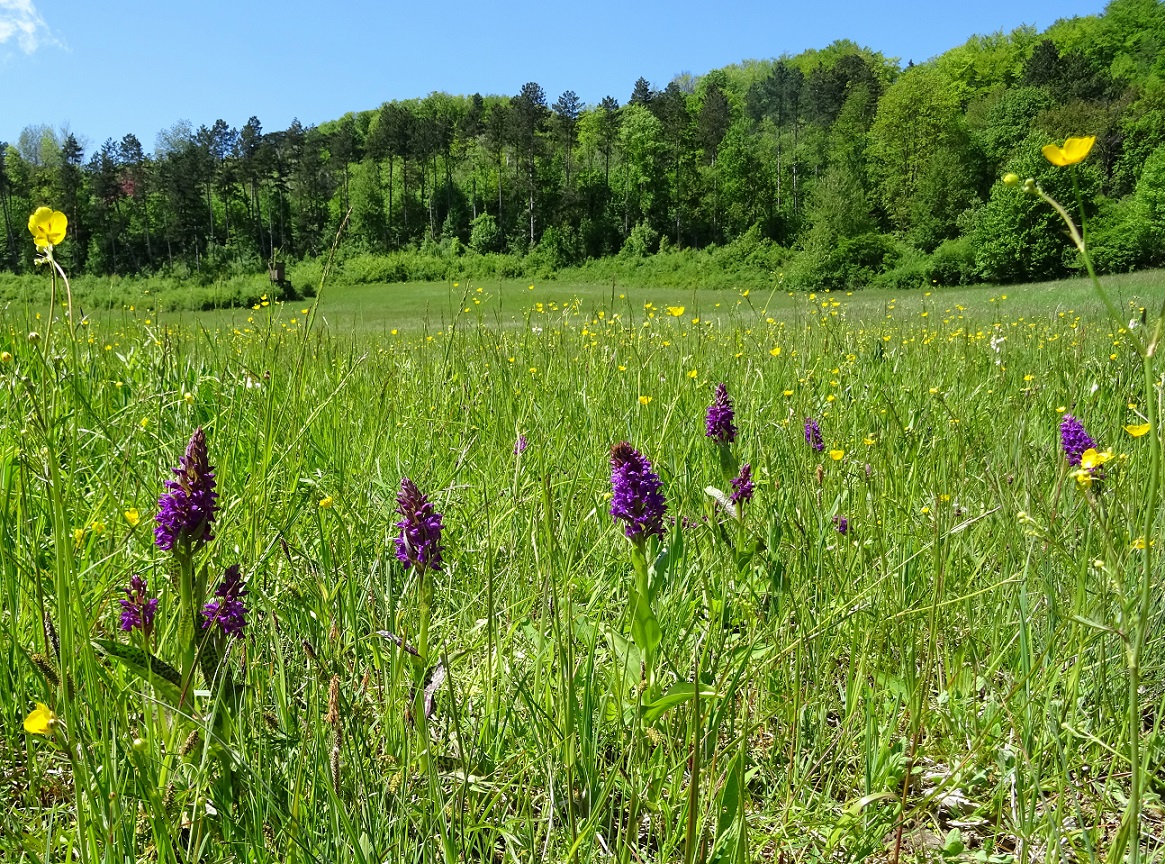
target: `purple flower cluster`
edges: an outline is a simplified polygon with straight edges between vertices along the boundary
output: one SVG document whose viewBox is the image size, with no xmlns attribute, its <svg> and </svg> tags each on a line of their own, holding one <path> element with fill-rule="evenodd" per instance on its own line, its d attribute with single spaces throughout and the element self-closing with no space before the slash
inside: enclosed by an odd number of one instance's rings
<svg viewBox="0 0 1165 864">
<path fill-rule="evenodd" d="M 734 411 L 728 393 L 726 384 L 721 383 L 716 386 L 713 404 L 708 407 L 706 415 L 706 436 L 719 444 L 730 444 L 736 439 L 737 430 L 734 424 Z"/>
<path fill-rule="evenodd" d="M 811 417 L 805 419 L 804 430 L 805 441 L 816 451 L 821 453 L 824 449 L 824 444 L 821 432 L 818 423 Z"/>
<path fill-rule="evenodd" d="M 1060 431 L 1062 447 L 1070 465 L 1076 467 L 1080 465 L 1082 454 L 1087 450 L 1095 447 L 1095 443 L 1087 433 L 1079 420 L 1070 414 L 1064 414 L 1060 426 Z"/>
<path fill-rule="evenodd" d="M 395 526 L 401 531 L 395 541 L 397 558 L 405 565 L 425 569 L 441 570 L 442 561 L 441 533 L 443 529 L 442 515 L 410 479 L 406 477 L 401 480 L 401 488 L 397 498 L 396 512 L 403 517 Z"/>
<path fill-rule="evenodd" d="M 127 596 L 119 601 L 122 608 L 120 620 L 121 629 L 128 632 L 138 628 L 148 637 L 152 632 L 154 619 L 159 599 L 147 597 L 147 581 L 141 576 L 136 574 L 131 577 L 129 588 L 124 589 Z"/>
<path fill-rule="evenodd" d="M 666 508 L 666 501 L 662 491 L 662 483 L 648 460 L 627 442 L 621 442 L 613 448 L 610 456 L 613 496 L 610 511 L 613 518 L 624 523 L 624 534 L 632 540 L 637 542 L 649 535 L 664 536 L 663 519 Z"/>
<path fill-rule="evenodd" d="M 519 435 L 515 443 L 513 451 L 514 455 L 520 455 L 527 449 L 528 441 L 524 435 Z"/>
<path fill-rule="evenodd" d="M 847 517 L 840 515 L 833 516 L 833 521 L 837 533 L 844 535 L 848 535 L 849 526 L 849 522 Z"/>
<path fill-rule="evenodd" d="M 207 603 L 202 610 L 204 629 L 218 628 L 224 636 L 238 638 L 242 636 L 246 623 L 246 609 L 242 598 L 249 592 L 244 586 L 238 565 L 232 565 L 226 569 L 222 580 L 214 592 L 216 599 Z"/>
<path fill-rule="evenodd" d="M 735 504 L 747 503 L 752 500 L 755 486 L 752 476 L 750 463 L 744 463 L 741 467 L 738 475 L 730 480 L 733 491 L 730 496 L 730 500 Z"/>
<path fill-rule="evenodd" d="M 155 541 L 159 549 L 170 550 L 187 543 L 203 544 L 213 539 L 212 526 L 216 508 L 215 475 L 209 461 L 206 439 L 202 428 L 197 428 L 193 434 L 177 468 L 172 469 L 177 478 L 165 482 L 166 491 L 159 497 L 159 511 L 156 516 Z"/>
</svg>

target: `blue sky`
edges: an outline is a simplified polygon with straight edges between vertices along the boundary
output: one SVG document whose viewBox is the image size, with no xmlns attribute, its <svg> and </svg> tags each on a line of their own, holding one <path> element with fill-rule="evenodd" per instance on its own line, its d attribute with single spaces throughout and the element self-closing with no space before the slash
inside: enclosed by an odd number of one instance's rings
<svg viewBox="0 0 1165 864">
<path fill-rule="evenodd" d="M 975 3 L 829 0 L 593 1 L 571 5 L 515 0 L 503 5 L 446 0 L 442 3 L 361 0 L 313 4 L 268 0 L 169 0 L 152 3 L 99 0 L 0 0 L 0 140 L 13 141 L 27 124 L 67 125 L 92 150 L 107 138 L 134 132 L 151 151 L 158 132 L 180 120 L 209 125 L 218 117 L 237 127 L 256 114 L 267 130 L 285 128 L 295 116 L 311 125 L 393 99 L 421 96 L 433 90 L 515 94 L 526 80 L 541 83 L 551 101 L 568 88 L 590 104 L 609 94 L 625 103 L 639 75 L 661 86 L 681 71 L 697 74 L 748 58 L 770 58 L 848 38 L 891 56 L 919 62 L 969 38 L 1030 23 L 1043 30 L 1057 18 L 1100 13 L 1103 0 L 981 0 Z"/>
</svg>

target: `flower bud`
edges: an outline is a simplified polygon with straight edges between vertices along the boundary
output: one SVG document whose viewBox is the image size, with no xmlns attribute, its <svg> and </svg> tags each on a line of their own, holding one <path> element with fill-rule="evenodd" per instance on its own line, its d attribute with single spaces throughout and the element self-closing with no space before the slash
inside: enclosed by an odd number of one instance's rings
<svg viewBox="0 0 1165 864">
<path fill-rule="evenodd" d="M 35 331 L 28 332 L 27 338 L 28 342 L 34 344 L 38 343 L 40 339 L 40 334 Z"/>
<path fill-rule="evenodd" d="M 1035 194 L 1036 190 L 1036 184 L 1034 178 L 1029 178 L 1024 181 L 1023 186 L 1023 191 L 1028 194 Z"/>
<path fill-rule="evenodd" d="M 0 362 L 7 364 L 13 362 L 13 356 L 9 351 L 0 352 Z"/>
<path fill-rule="evenodd" d="M 1014 173 L 1008 173 L 1004 175 L 1002 183 L 1010 187 L 1014 187 L 1020 185 L 1020 178 Z"/>
</svg>

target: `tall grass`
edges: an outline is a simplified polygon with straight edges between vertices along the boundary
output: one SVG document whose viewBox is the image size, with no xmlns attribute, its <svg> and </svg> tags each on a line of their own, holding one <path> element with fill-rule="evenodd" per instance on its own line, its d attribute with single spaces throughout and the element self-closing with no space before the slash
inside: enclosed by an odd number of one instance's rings
<svg viewBox="0 0 1165 864">
<path fill-rule="evenodd" d="M 598 300 L 525 314 L 518 328 L 479 311 L 381 336 L 306 325 L 299 309 L 272 304 L 238 327 L 172 326 L 154 316 L 109 317 L 31 344 L 26 334 L 46 329 L 33 310 L 11 306 L 0 318 L 0 468 L 0 789 L 0 852 L 13 861 L 684 861 L 921 859 L 1101 861 L 1113 848 L 1130 789 L 1129 731 L 1139 734 L 1144 786 L 1140 848 L 1145 860 L 1162 859 L 1165 674 L 1158 501 L 1141 550 L 1149 444 L 1122 431 L 1162 398 L 1160 379 L 1146 379 L 1128 338 L 1095 309 L 1035 311 L 1012 296 L 942 293 L 874 310 L 840 294 L 797 298 L 770 315 L 755 296 L 716 313 Z M 223 507 L 210 553 L 212 577 L 238 562 L 248 578 L 251 625 L 229 656 L 242 692 L 228 733 L 215 723 L 216 694 L 200 693 L 185 719 L 159 707 L 158 694 L 96 651 L 93 640 L 116 637 L 120 591 L 136 571 L 160 594 L 159 622 L 177 606 L 169 558 L 153 548 L 152 518 L 163 481 L 194 427 L 206 428 Z M 650 698 L 627 610 L 632 550 L 609 516 L 608 449 L 629 440 L 659 469 L 674 518 L 652 589 L 662 639 L 654 662 L 659 698 Z M 434 574 L 430 656 L 447 670 L 429 720 L 418 710 L 416 665 L 391 637 L 412 642 L 422 607 L 416 579 L 393 555 L 395 493 L 405 474 L 431 493 L 445 516 L 446 569 Z M 715 447 L 703 438 L 703 411 L 722 380 L 736 402 L 737 458 L 752 463 L 759 486 L 743 527 L 752 555 L 705 487 L 723 485 Z M 1101 488 L 1081 492 L 1058 446 L 1061 412 L 1078 415 L 1097 442 L 1116 451 Z M 1129 724 L 1122 585 L 1136 583 L 1147 555 L 1151 582 L 1135 706 L 1141 728 Z M 55 739 L 23 734 L 21 720 L 40 701 L 62 720 Z M 820 422 L 827 450 L 819 456 L 802 439 L 804 417 Z M 1123 299 L 1134 319 L 1146 297 Z M 179 637 L 163 625 L 159 651 Z"/>
</svg>

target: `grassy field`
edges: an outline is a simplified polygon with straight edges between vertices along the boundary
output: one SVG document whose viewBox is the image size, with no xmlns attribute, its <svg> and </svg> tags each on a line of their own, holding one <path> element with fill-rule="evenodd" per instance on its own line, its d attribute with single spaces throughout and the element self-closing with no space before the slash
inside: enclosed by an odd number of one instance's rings
<svg viewBox="0 0 1165 864">
<path fill-rule="evenodd" d="M 689 312 L 728 327 L 755 314 L 781 316 L 792 322 L 805 308 L 803 292 L 790 293 L 777 282 L 771 290 L 742 292 L 657 289 L 550 281 L 546 282 L 512 281 L 497 283 L 425 283 L 366 285 L 325 285 L 320 296 L 320 315 L 334 330 L 388 334 L 394 329 L 432 328 L 469 314 L 496 328 L 526 324 L 531 316 L 551 315 L 569 306 L 578 312 L 617 311 L 636 314 L 648 301 L 660 307 L 683 305 Z M 986 312 L 992 297 L 1010 299 L 1009 311 L 1036 316 L 1064 310 L 1098 310 L 1102 308 L 1086 278 L 1027 285 L 1015 290 L 988 285 L 909 292 L 861 291 L 847 295 L 848 318 L 865 321 L 883 317 L 887 303 L 896 302 L 901 310 L 944 309 L 952 304 L 974 304 Z M 176 323 L 193 323 L 212 329 L 229 324 L 232 328 L 250 326 L 253 311 L 242 309 L 201 312 L 161 312 L 153 307 L 151 295 L 142 294 L 140 303 L 126 304 L 120 308 L 92 310 L 94 319 L 126 321 L 149 314 Z M 1165 272 L 1148 271 L 1109 278 L 1106 283 L 1118 301 L 1158 297 L 1165 289 Z M 285 304 L 285 312 L 291 317 L 314 304 L 314 299 Z"/>
<path fill-rule="evenodd" d="M 1002 862 L 1095 861 L 1128 853 L 1134 813 L 1141 861 L 1165 859 L 1165 613 L 1155 435 L 1131 435 L 1161 400 L 1160 362 L 1147 378 L 1132 344 L 1165 297 L 1160 273 L 1112 280 L 1113 295 L 1134 330 L 1113 327 L 1084 282 L 887 295 L 648 291 L 558 284 L 324 287 L 317 311 L 308 302 L 221 313 L 155 313 L 143 305 L 96 313 L 72 335 L 66 319 L 10 306 L 0 316 L 0 857 L 14 861 L 717 861 L 929 860 Z M 184 556 L 155 546 L 153 515 L 194 429 L 204 428 L 219 495 L 213 540 Z M 651 460 L 666 498 L 665 536 L 639 549 L 611 517 L 611 449 L 626 440 Z M 443 514 L 443 567 L 426 570 L 397 560 L 397 496 L 408 476 Z M 187 584 L 206 601 L 229 565 L 245 576 L 247 626 L 238 640 L 203 631 Z M 1111 461 L 1078 479 L 1061 449 L 1063 414 L 1076 415 Z M 130 575 L 141 574 L 158 605 L 152 634 L 118 627 Z M 728 384 L 739 434 L 729 449 L 705 437 L 705 413 L 718 382 Z M 756 496 L 739 513 L 716 502 L 740 462 L 751 464 Z M 57 718 L 41 735 L 21 728 L 40 703 Z M 822 451 L 806 443 L 805 418 L 820 424 Z M 1143 795 L 1130 809 L 1134 754 Z"/>
</svg>

